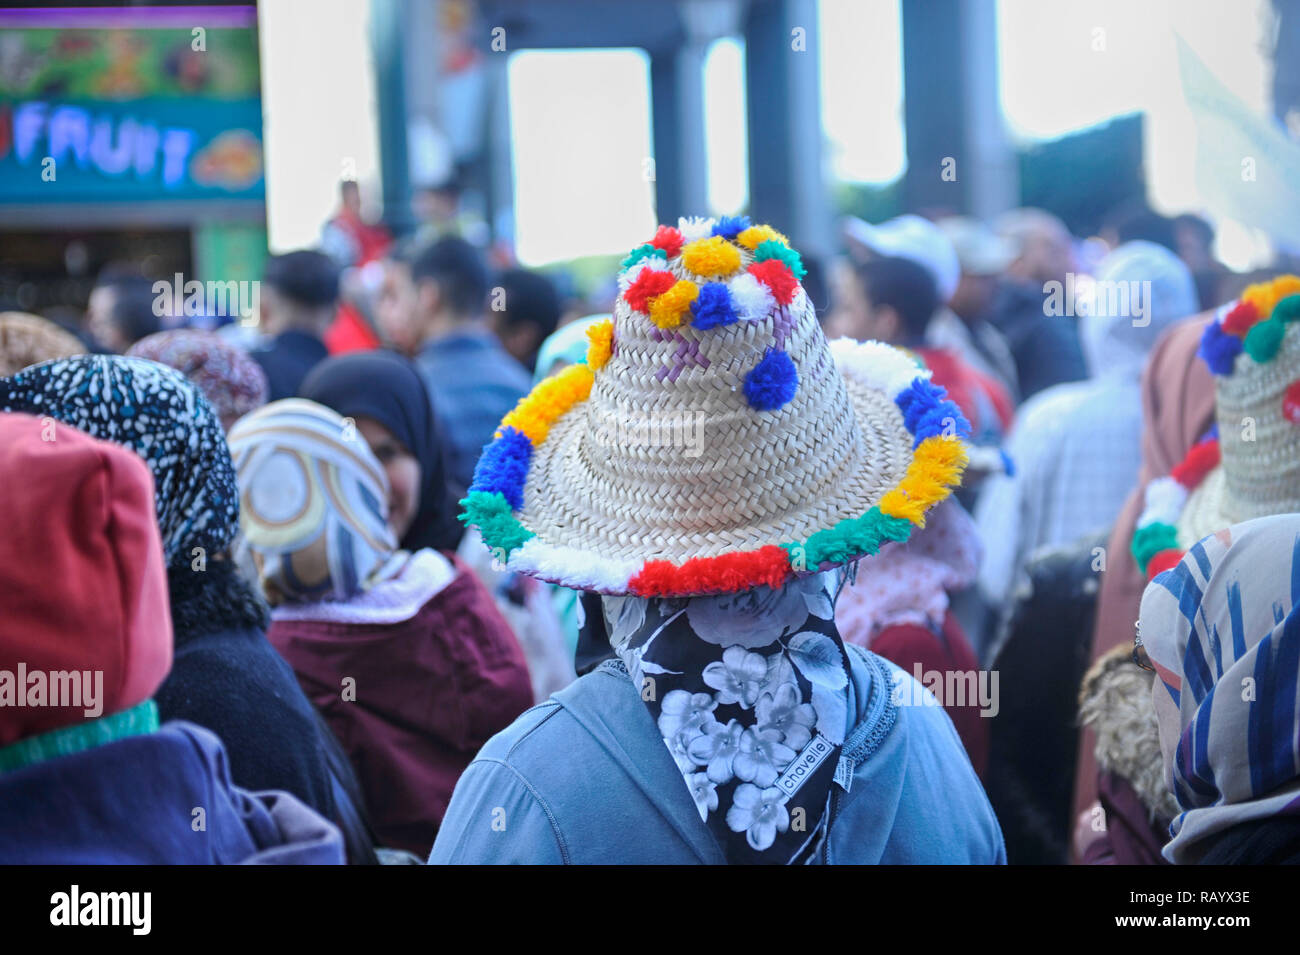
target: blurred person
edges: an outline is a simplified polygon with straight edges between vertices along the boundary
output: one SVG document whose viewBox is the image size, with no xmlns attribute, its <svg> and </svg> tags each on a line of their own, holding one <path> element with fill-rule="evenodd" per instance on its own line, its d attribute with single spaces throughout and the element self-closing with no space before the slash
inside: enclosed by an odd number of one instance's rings
<svg viewBox="0 0 1300 955">
<path fill-rule="evenodd" d="M 939 310 L 927 329 L 928 344 L 957 351 L 967 363 L 982 373 L 996 378 L 1014 399 L 1018 392 L 1015 361 L 1005 338 L 987 318 L 997 294 L 999 277 L 1015 257 L 1015 251 L 1010 242 L 998 236 L 976 219 L 964 217 L 948 217 L 935 223 L 953 245 L 961 267 L 960 279 L 945 308 Z"/>
<path fill-rule="evenodd" d="M 234 470 L 219 420 L 198 389 L 175 370 L 145 359 L 114 356 L 80 356 L 41 364 L 0 382 L 0 409 L 50 416 L 95 437 L 125 445 L 143 458 L 153 472 L 157 523 L 162 535 L 175 648 L 172 670 L 154 695 L 162 719 L 187 719 L 215 732 L 225 745 L 234 781 L 249 788 L 286 790 L 327 818 L 336 819 L 335 798 L 314 711 L 296 683 L 293 673 L 265 639 L 268 610 L 251 585 L 236 573 L 228 552 L 238 526 L 239 502 Z"/>
<path fill-rule="evenodd" d="M 1214 229 L 1207 220 L 1192 214 L 1183 214 L 1173 219 L 1174 238 L 1177 253 L 1192 272 L 1196 284 L 1201 311 L 1217 307 L 1224 301 L 1222 284 L 1228 269 L 1213 256 Z"/>
<path fill-rule="evenodd" d="M 321 238 L 321 248 L 335 263 L 340 270 L 364 265 L 381 257 L 393 240 L 384 226 L 367 223 L 363 216 L 359 185 L 355 180 L 345 179 L 340 182 L 339 191 L 340 205 L 339 210 L 324 226 Z"/>
<path fill-rule="evenodd" d="M 339 270 L 329 257 L 317 251 L 301 250 L 269 258 L 265 267 L 259 298 L 261 332 L 269 339 L 251 352 L 252 356 L 261 366 L 269 383 L 268 401 L 294 396 L 306 375 L 329 355 L 322 336 L 335 315 L 339 293 Z"/>
<path fill-rule="evenodd" d="M 293 668 L 304 691 L 323 714 L 355 766 L 380 843 L 427 857 L 457 778 L 483 744 L 533 703 L 526 662 L 512 632 L 474 576 L 434 549 L 401 550 L 387 520 L 388 477 L 351 422 L 322 405 L 300 398 L 272 403 L 242 419 L 229 434 L 242 500 L 241 525 L 258 571 L 259 584 L 272 609 L 268 639 Z M 353 694 L 339 691 L 352 680 Z"/>
<path fill-rule="evenodd" d="M 544 340 L 556 330 L 561 312 L 561 302 L 554 283 L 544 274 L 517 268 L 505 271 L 497 278 L 497 288 L 492 293 L 493 297 L 500 295 L 502 308 L 497 309 L 495 300 L 488 314 L 490 326 L 506 351 L 521 365 L 530 371 L 534 368 L 538 351 Z"/>
<path fill-rule="evenodd" d="M 874 258 L 858 266 L 842 281 L 836 311 L 828 321 L 828 335 L 844 335 L 859 341 L 878 341 L 913 350 L 933 373 L 935 383 L 945 388 L 971 426 L 973 439 L 978 444 L 997 444 L 1012 420 L 1013 410 L 1010 398 L 998 382 L 968 367 L 954 351 L 925 345 L 926 331 L 939 303 L 931 273 L 914 261 L 902 258 Z"/>
<path fill-rule="evenodd" d="M 1030 553 L 1043 546 L 1063 544 L 1112 525 L 1139 473 L 1141 444 L 1140 380 L 1147 356 L 1163 332 L 1198 309 L 1191 273 L 1173 253 L 1153 243 L 1137 241 L 1120 246 L 1099 264 L 1091 304 L 1080 322 L 1091 377 L 1084 382 L 1055 385 L 1042 391 L 1021 406 L 1006 449 L 1016 464 L 1016 474 L 992 476 L 984 485 L 975 514 L 986 551 L 980 574 L 980 590 L 991 607 L 1004 607 Z"/>
<path fill-rule="evenodd" d="M 27 367 L 44 361 L 86 353 L 86 348 L 78 338 L 51 322 L 33 315 L 17 312 L 0 312 L 0 377 L 10 376 Z"/>
<path fill-rule="evenodd" d="M 1052 385 L 1085 379 L 1086 370 L 1075 319 L 1067 315 L 1047 315 L 1047 282 L 1065 283 L 1075 268 L 1071 235 L 1061 220 L 1041 210 L 1025 207 L 1003 214 L 994 224 L 994 232 L 1012 244 L 1016 256 L 1007 267 L 988 313 L 988 320 L 1003 335 L 1015 361 L 1020 395 L 1023 400 Z"/>
<path fill-rule="evenodd" d="M 1300 577 L 1300 515 L 1289 513 L 1241 522 L 1202 539 L 1171 568 L 1155 577 L 1144 592 L 1139 619 L 1139 639 L 1154 675 L 1150 692 L 1159 732 L 1165 782 L 1174 794 L 1179 812 L 1171 823 L 1163 857 L 1174 864 L 1225 865 L 1300 864 L 1300 821 L 1293 812 L 1300 795 L 1300 728 L 1295 709 L 1300 655 L 1300 612 L 1296 582 Z M 1242 692 L 1248 680 L 1255 692 Z"/>
<path fill-rule="evenodd" d="M 121 265 L 110 265 L 100 272 L 88 301 L 86 327 L 97 343 L 110 353 L 121 354 L 135 342 L 162 329 L 162 321 L 155 312 L 153 283 L 140 272 L 132 267 Z"/>
<path fill-rule="evenodd" d="M 1152 210 L 1144 199 L 1138 198 L 1119 203 L 1108 215 L 1100 230 L 1102 238 L 1113 248 L 1134 241 L 1148 241 L 1162 246 L 1173 252 L 1178 253 L 1174 221 Z"/>
<path fill-rule="evenodd" d="M 193 329 L 179 329 L 154 334 L 138 341 L 128 350 L 127 355 L 159 362 L 177 370 L 200 390 L 220 419 L 223 430 L 228 431 L 239 418 L 266 403 L 268 399 L 269 385 L 261 366 L 246 352 L 215 332 Z"/>
<path fill-rule="evenodd" d="M 0 519 L 7 531 L 0 540 L 0 674 L 26 667 L 25 696 L 34 673 L 73 673 L 82 699 L 0 708 L 0 864 L 340 864 L 343 860 L 341 838 L 335 827 L 285 791 L 250 792 L 232 783 L 225 747 L 211 731 L 180 719 L 160 724 L 160 708 L 154 699 L 172 664 L 173 643 L 164 558 L 148 467 L 132 451 L 32 415 L 0 413 L 0 479 L 7 487 L 22 483 L 25 493 L 0 495 Z M 194 806 L 203 808 L 203 826 L 194 826 Z"/>
<path fill-rule="evenodd" d="M 951 239 L 934 223 L 917 215 L 904 214 L 874 226 L 852 216 L 845 220 L 844 232 L 853 260 L 859 263 L 874 258 L 904 258 L 923 266 L 933 279 L 939 304 L 946 304 L 956 291 L 960 281 L 961 265 Z"/>
<path fill-rule="evenodd" d="M 960 478 L 966 445 L 939 422 L 960 414 L 908 355 L 881 343 L 827 342 L 798 280 L 800 257 L 774 229 L 726 219 L 683 219 L 628 256 L 612 321 L 593 330 L 587 359 L 543 381 L 510 415 L 484 453 L 465 503 L 467 519 L 513 570 L 573 588 L 602 592 L 601 611 L 616 655 L 490 740 L 461 777 L 431 854 L 430 863 L 1000 863 L 1004 858 L 998 827 L 950 720 L 913 678 L 873 653 L 844 643 L 836 627 L 828 573 L 798 574 L 804 567 L 830 571 L 875 553 L 883 539 L 904 540 Z M 695 419 L 710 440 L 691 458 L 673 443 L 606 432 L 624 406 L 651 407 Z M 674 353 L 658 333 L 689 321 L 703 356 L 727 359 L 659 370 Z M 509 821 L 508 839 L 492 829 L 502 812 Z M 927 480 L 906 482 L 912 461 Z M 744 269 L 742 248 L 762 254 Z M 599 460 L 598 471 L 573 463 Z"/>
<path fill-rule="evenodd" d="M 444 238 L 423 250 L 412 261 L 410 271 L 415 287 L 414 311 L 410 323 L 414 354 L 444 428 L 450 453 L 451 476 L 462 486 L 469 486 L 479 452 L 492 437 L 498 423 L 530 387 L 530 373 L 503 348 L 484 317 L 490 279 L 479 251 L 461 238 Z"/>
<path fill-rule="evenodd" d="M 862 563 L 853 577 L 845 583 L 835 603 L 835 621 L 845 642 L 869 649 L 913 676 L 931 674 L 947 682 L 950 673 L 963 681 L 974 679 L 971 688 L 978 687 L 980 665 L 958 620 L 950 609 L 950 594 L 970 586 L 975 580 L 983 550 L 972 519 L 954 498 L 934 506 L 923 529 L 918 529 L 907 542 L 885 542 L 874 557 Z M 993 708 L 993 701 L 981 700 L 975 691 L 961 700 L 942 700 L 977 774 L 983 777 L 988 759 L 989 720 L 981 715 L 981 708 Z"/>
</svg>

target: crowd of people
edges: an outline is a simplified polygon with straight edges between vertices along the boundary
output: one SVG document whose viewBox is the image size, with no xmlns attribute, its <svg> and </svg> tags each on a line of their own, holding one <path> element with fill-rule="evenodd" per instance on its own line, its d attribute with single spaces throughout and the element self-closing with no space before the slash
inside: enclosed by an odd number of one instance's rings
<svg viewBox="0 0 1300 955">
<path fill-rule="evenodd" d="M 361 218 L 353 184 L 319 246 L 267 259 L 255 323 L 159 314 L 149 278 L 126 262 L 105 268 L 80 320 L 5 312 L 0 320 L 0 770 L 0 863 L 1275 863 L 1300 861 L 1300 610 L 1300 278 L 1281 270 L 1240 275 L 1213 261 L 1208 223 L 1130 209 L 1086 242 L 1044 210 L 1017 209 L 988 224 L 962 217 L 845 223 L 836 260 L 807 263 L 777 227 L 737 216 L 666 222 L 582 300 L 545 274 L 499 263 L 451 229 L 398 242 Z"/>
</svg>

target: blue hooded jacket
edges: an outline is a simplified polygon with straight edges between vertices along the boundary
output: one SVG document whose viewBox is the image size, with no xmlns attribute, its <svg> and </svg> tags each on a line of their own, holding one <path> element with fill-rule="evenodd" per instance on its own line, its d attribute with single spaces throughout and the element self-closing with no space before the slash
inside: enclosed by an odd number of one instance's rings
<svg viewBox="0 0 1300 955">
<path fill-rule="evenodd" d="M 529 710 L 486 744 L 459 780 L 430 857 L 429 863 L 614 864 L 724 864 L 724 853 L 702 821 L 669 751 L 621 662 L 608 661 L 544 703 Z M 871 653 L 850 646 L 852 673 L 851 724 L 832 787 L 829 833 L 817 861 L 832 864 L 1004 864 L 1005 852 L 999 825 L 948 716 L 932 697 L 902 670 Z M 935 705 L 899 705 L 928 698 Z"/>
</svg>

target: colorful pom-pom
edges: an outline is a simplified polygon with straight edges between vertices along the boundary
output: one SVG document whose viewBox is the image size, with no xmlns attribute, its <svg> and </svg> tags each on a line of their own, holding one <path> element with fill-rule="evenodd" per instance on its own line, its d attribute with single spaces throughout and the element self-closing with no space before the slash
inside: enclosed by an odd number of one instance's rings
<svg viewBox="0 0 1300 955">
<path fill-rule="evenodd" d="M 514 511 L 523 508 L 523 492 L 533 450 L 533 446 L 525 435 L 511 426 L 501 429 L 501 434 L 486 445 L 476 465 L 470 490 L 501 493 L 509 503 Z"/>
<path fill-rule="evenodd" d="M 756 261 L 778 260 L 784 262 L 790 270 L 797 278 L 801 278 L 806 274 L 799 253 L 785 244 L 769 239 L 759 244 L 755 251 L 755 257 Z"/>
<path fill-rule="evenodd" d="M 1300 425 L 1300 380 L 1296 380 L 1289 385 L 1284 393 L 1282 407 L 1282 414 L 1285 419 L 1295 425 Z"/>
<path fill-rule="evenodd" d="M 607 319 L 591 326 L 586 333 L 589 342 L 587 354 L 587 365 L 594 371 L 602 369 L 612 355 L 614 326 L 612 320 Z"/>
<path fill-rule="evenodd" d="M 678 221 L 678 230 L 684 241 L 689 242 L 709 237 L 712 233 L 713 226 L 717 223 L 714 218 L 697 217 L 680 217 Z"/>
<path fill-rule="evenodd" d="M 1134 534 L 1131 546 L 1132 555 L 1142 572 L 1146 574 L 1150 561 L 1158 552 L 1178 548 L 1176 527 L 1163 522 L 1155 522 L 1138 528 Z"/>
<path fill-rule="evenodd" d="M 467 525 L 478 527 L 485 545 L 500 557 L 508 557 L 510 553 L 535 536 L 512 515 L 510 505 L 503 495 L 495 492 L 471 491 L 460 503 L 464 509 L 459 519 Z"/>
<path fill-rule="evenodd" d="M 1242 351 L 1242 339 L 1233 334 L 1227 334 L 1218 323 L 1211 321 L 1203 332 L 1198 352 L 1214 375 L 1232 375 L 1235 359 Z"/>
<path fill-rule="evenodd" d="M 1180 548 L 1169 548 L 1155 553 L 1148 562 L 1145 572 L 1149 581 L 1157 575 L 1178 565 L 1186 552 Z"/>
<path fill-rule="evenodd" d="M 840 521 L 832 527 L 815 532 L 805 542 L 781 545 L 788 551 L 791 565 L 801 571 L 816 571 L 823 563 L 842 563 L 855 557 L 875 554 L 884 543 L 907 541 L 914 527 L 909 520 L 884 515 L 878 507 L 873 506 L 864 515 Z"/>
<path fill-rule="evenodd" d="M 650 317 L 652 322 L 660 328 L 674 328 L 681 324 L 690 312 L 691 305 L 698 296 L 699 288 L 694 282 L 687 280 L 679 280 L 669 289 L 652 300 L 650 304 Z"/>
<path fill-rule="evenodd" d="M 1220 463 L 1220 446 L 1217 439 L 1201 440 L 1192 447 L 1184 458 L 1171 471 L 1170 477 L 1186 489 L 1191 490 L 1199 486 L 1207 474 Z"/>
<path fill-rule="evenodd" d="M 763 242 L 769 240 L 774 240 L 789 245 L 788 238 L 768 225 L 760 224 L 744 230 L 736 236 L 736 240 L 739 244 L 752 251 Z"/>
<path fill-rule="evenodd" d="M 738 317 L 733 307 L 728 287 L 723 283 L 712 282 L 701 285 L 698 296 L 691 306 L 693 317 L 692 325 L 698 329 L 704 330 L 735 323 Z"/>
<path fill-rule="evenodd" d="M 788 266 L 780 260 L 770 259 L 766 261 L 752 263 L 746 271 L 767 286 L 776 302 L 782 305 L 787 305 L 792 301 L 798 287 L 798 283 Z"/>
<path fill-rule="evenodd" d="M 731 217 L 725 216 L 712 228 L 712 235 L 734 240 L 738 234 L 750 228 L 751 222 L 748 216 Z"/>
<path fill-rule="evenodd" d="M 495 436 L 501 436 L 507 428 L 514 428 L 527 436 L 534 448 L 540 447 L 544 442 L 551 426 L 575 404 L 588 398 L 594 379 L 592 370 L 587 364 L 579 363 L 567 367 L 558 373 L 542 381 L 505 416 Z"/>
<path fill-rule="evenodd" d="M 759 411 L 769 411 L 782 407 L 794 397 L 798 386 L 798 374 L 793 362 L 786 352 L 769 348 L 762 359 L 746 375 L 744 381 L 744 392 L 750 406 Z"/>
<path fill-rule="evenodd" d="M 905 425 L 914 438 L 914 448 L 918 447 L 924 439 L 939 435 L 953 435 L 968 438 L 970 434 L 970 425 L 957 405 L 947 398 L 946 390 L 923 378 L 917 378 L 894 399 L 903 415 Z"/>
<path fill-rule="evenodd" d="M 631 308 L 639 312 L 649 312 L 649 300 L 668 291 L 678 281 L 670 271 L 662 270 L 644 269 L 629 286 L 624 294 L 624 299 Z"/>
<path fill-rule="evenodd" d="M 733 244 L 718 236 L 712 236 L 688 243 L 683 247 L 681 260 L 686 269 L 695 274 L 708 277 L 727 276 L 737 271 L 741 264 L 740 252 Z"/>
<path fill-rule="evenodd" d="M 906 519 L 920 527 L 925 527 L 925 515 L 929 508 L 949 496 L 952 487 L 959 483 L 968 459 L 966 447 L 960 439 L 954 436 L 941 435 L 924 439 L 916 449 L 904 477 L 896 487 L 885 494 L 879 503 L 880 510 L 887 515 Z"/>
<path fill-rule="evenodd" d="M 772 313 L 776 306 L 776 302 L 770 289 L 749 272 L 744 272 L 728 283 L 733 310 L 740 321 L 763 321 Z"/>
<path fill-rule="evenodd" d="M 678 566 L 663 560 L 647 561 L 640 570 L 629 582 L 628 588 L 631 593 L 645 597 L 725 593 L 751 589 L 758 586 L 780 587 L 791 577 L 791 564 L 786 550 L 776 545 L 770 545 L 755 551 L 726 554 L 710 558 L 693 558 Z"/>
<path fill-rule="evenodd" d="M 1273 359 L 1280 347 L 1287 327 L 1282 322 L 1269 319 L 1255 325 L 1247 335 L 1242 345 L 1247 354 L 1258 363 L 1264 363 Z"/>
<path fill-rule="evenodd" d="M 1279 300 L 1275 306 L 1271 317 L 1273 321 L 1291 322 L 1300 319 L 1300 294 L 1291 294 Z"/>
<path fill-rule="evenodd" d="M 667 225 L 660 225 L 651 241 L 650 245 L 664 252 L 669 259 L 679 255 L 684 241 L 681 233 L 676 229 Z"/>
<path fill-rule="evenodd" d="M 656 257 L 665 262 L 669 256 L 663 249 L 650 244 L 643 244 L 632 251 L 621 263 L 623 268 L 629 268 L 650 257 Z"/>
<path fill-rule="evenodd" d="M 1260 320 L 1261 316 L 1255 305 L 1248 301 L 1243 300 L 1239 302 L 1224 315 L 1222 322 L 1222 331 L 1240 338 L 1244 337 L 1251 327 Z"/>
</svg>

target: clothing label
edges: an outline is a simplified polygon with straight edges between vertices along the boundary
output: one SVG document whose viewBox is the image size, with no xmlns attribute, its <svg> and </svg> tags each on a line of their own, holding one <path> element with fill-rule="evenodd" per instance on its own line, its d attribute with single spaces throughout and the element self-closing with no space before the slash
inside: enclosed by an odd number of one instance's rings
<svg viewBox="0 0 1300 955">
<path fill-rule="evenodd" d="M 803 783 L 836 748 L 819 732 L 808 744 L 790 765 L 783 776 L 777 782 L 777 786 L 789 796 L 793 795 Z"/>
</svg>

